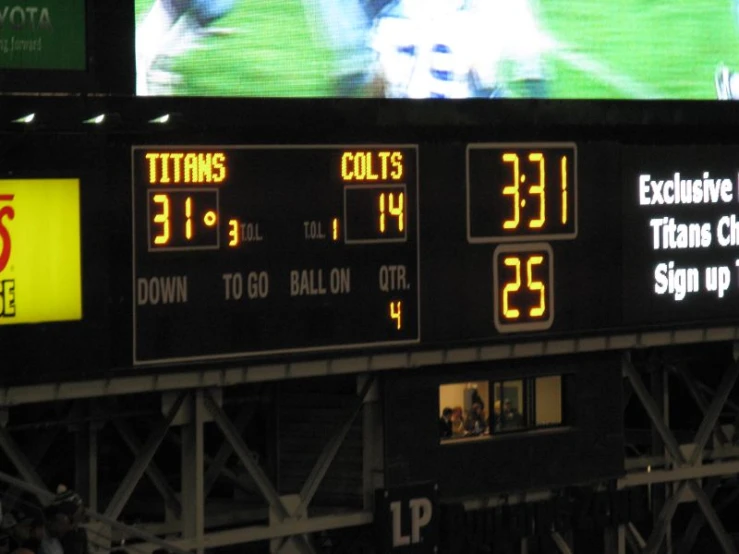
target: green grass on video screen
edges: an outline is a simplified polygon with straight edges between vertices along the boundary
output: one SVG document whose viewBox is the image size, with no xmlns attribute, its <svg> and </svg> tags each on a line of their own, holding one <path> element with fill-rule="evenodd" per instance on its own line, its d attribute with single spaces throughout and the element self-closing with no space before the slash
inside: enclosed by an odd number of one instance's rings
<svg viewBox="0 0 739 554">
<path fill-rule="evenodd" d="M 619 0 L 608 2 L 592 0 L 530 0 L 537 23 L 549 46 L 542 57 L 547 97 L 567 99 L 716 99 L 714 75 L 720 63 L 734 70 L 739 69 L 739 22 L 733 0 Z M 176 49 L 167 58 L 165 85 L 148 93 L 162 95 L 270 97 L 324 97 L 341 96 L 332 77 L 339 60 L 325 36 L 317 0 L 236 0 L 231 10 L 212 25 L 212 31 L 199 38 L 196 47 Z M 137 30 L 155 0 L 136 0 Z M 508 87 L 509 96 L 524 97 L 527 91 L 513 82 Z M 497 72 L 504 77 L 509 74 L 503 63 Z"/>
</svg>

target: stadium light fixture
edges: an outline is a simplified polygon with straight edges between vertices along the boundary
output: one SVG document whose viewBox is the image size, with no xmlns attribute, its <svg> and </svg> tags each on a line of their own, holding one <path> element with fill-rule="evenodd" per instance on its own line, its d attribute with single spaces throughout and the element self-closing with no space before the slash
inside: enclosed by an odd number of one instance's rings
<svg viewBox="0 0 739 554">
<path fill-rule="evenodd" d="M 170 120 L 170 114 L 167 113 L 159 117 L 150 120 L 150 123 L 165 124 L 169 122 Z"/>
<path fill-rule="evenodd" d="M 30 124 L 35 120 L 35 113 L 31 113 L 26 115 L 19 118 L 13 120 L 13 123 Z"/>
<path fill-rule="evenodd" d="M 89 119 L 83 121 L 83 123 L 88 124 L 96 124 L 98 125 L 104 123 L 106 119 L 106 114 L 103 113 Z"/>
</svg>

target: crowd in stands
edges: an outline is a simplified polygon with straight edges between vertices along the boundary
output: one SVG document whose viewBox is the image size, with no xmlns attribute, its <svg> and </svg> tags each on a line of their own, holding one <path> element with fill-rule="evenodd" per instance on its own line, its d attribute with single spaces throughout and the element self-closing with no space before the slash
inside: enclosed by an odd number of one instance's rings
<svg viewBox="0 0 739 554">
<path fill-rule="evenodd" d="M 120 547 L 110 550 L 109 537 L 103 537 L 106 547 L 98 541 L 96 549 L 95 532 L 91 540 L 88 536 L 86 507 L 83 500 L 79 494 L 60 484 L 50 505 L 43 507 L 34 496 L 34 502 L 17 498 L 12 508 L 6 510 L 0 502 L 0 554 L 93 554 L 97 552 L 105 552 L 109 554 L 130 554 L 144 551 L 136 549 L 136 545 L 127 545 L 127 549 Z M 159 548 L 152 551 L 151 554 L 171 554 L 167 549 Z"/>
<path fill-rule="evenodd" d="M 79 494 L 60 485 L 52 503 L 46 507 L 26 503 L 3 513 L 0 520 L 0 554 L 88 554 L 89 549 L 86 530 L 80 525 L 85 517 L 85 506 Z"/>
</svg>

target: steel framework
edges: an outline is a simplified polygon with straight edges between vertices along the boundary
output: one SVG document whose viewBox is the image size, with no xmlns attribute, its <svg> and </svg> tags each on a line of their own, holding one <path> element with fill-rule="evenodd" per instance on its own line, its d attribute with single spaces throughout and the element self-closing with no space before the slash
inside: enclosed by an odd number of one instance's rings
<svg viewBox="0 0 739 554">
<path fill-rule="evenodd" d="M 266 377 L 267 367 L 211 372 L 213 382 L 199 373 L 199 386 L 187 387 L 193 377 L 175 385 L 170 377 L 145 377 L 95 383 L 5 389 L 2 396 L 7 401 L 4 419 L 25 400 L 53 402 L 75 398 L 62 423 L 75 426 L 77 488 L 89 497 L 90 529 L 100 550 L 107 550 L 118 540 L 136 540 L 135 551 L 142 554 L 164 547 L 172 552 L 203 552 L 210 548 L 270 540 L 271 552 L 311 554 L 317 552 L 315 534 L 342 528 L 365 526 L 373 522 L 373 492 L 383 485 L 382 406 L 376 374 L 366 369 L 387 369 L 423 365 L 420 360 L 448 363 L 531 354 L 532 349 L 542 355 L 552 352 L 552 342 L 546 349 L 542 345 L 403 354 L 290 365 L 277 368 L 278 374 L 356 374 L 356 396 L 334 429 L 297 494 L 283 495 L 245 438 L 244 430 L 255 415 L 256 406 L 244 403 L 232 419 L 223 407 L 223 390 L 215 386 L 255 380 L 254 372 Z M 717 492 L 728 485 L 727 479 L 739 473 L 739 448 L 719 421 L 726 411 L 739 415 L 739 408 L 730 398 L 739 374 L 739 362 L 727 366 L 715 388 L 703 382 L 681 362 L 657 357 L 645 364 L 634 363 L 631 349 L 623 352 L 624 410 L 643 409 L 651 428 L 652 448 L 625 459 L 626 474 L 617 481 L 617 488 L 650 486 L 654 522 L 647 534 L 632 523 L 605 531 L 604 553 L 685 554 L 692 551 L 703 527 L 708 525 L 721 552 L 737 553 L 736 543 L 724 527 L 718 512 L 739 496 L 736 490 L 718 502 Z M 146 439 L 124 417 L 108 417 L 119 437 L 135 457 L 104 509 L 97 506 L 99 422 L 77 425 L 82 403 L 97 406 L 95 421 L 106 416 L 89 396 L 133 395 L 153 391 L 161 395 L 161 419 L 150 423 Z M 321 510 L 313 505 L 317 491 L 359 415 L 362 419 L 362 508 Z M 54 497 L 37 468 L 60 431 L 48 429 L 24 449 L 6 426 L 0 426 L 0 448 L 18 476 L 0 471 L 0 480 L 7 485 L 5 508 L 20 491 L 30 492 L 46 503 Z M 119 519 L 144 476 L 161 497 L 164 508 L 161 522 L 130 526 Z M 683 387 L 703 415 L 690 443 L 680 444 L 670 424 L 670 384 Z M 237 488 L 259 494 L 264 504 L 219 509 L 208 499 L 220 475 L 225 477 Z M 176 488 L 153 457 L 175 426 L 181 453 L 180 485 Z M 679 504 L 692 501 L 697 508 L 688 525 L 677 533 L 670 527 Z M 218 430 L 222 441 L 215 456 L 205 455 L 205 423 Z M 604 342 L 562 341 L 560 351 L 594 351 Z M 529 491 L 524 494 L 505 496 L 506 503 L 527 502 L 547 496 L 551 491 Z M 463 500 L 468 511 L 502 502 L 501 496 Z M 577 551 L 570 537 L 552 533 L 553 542 L 563 554 Z M 667 332 L 657 344 L 683 344 L 685 336 Z M 246 475 L 235 472 L 227 463 L 234 455 Z M 528 552 L 527 540 L 523 540 L 520 552 Z M 735 337 L 737 328 L 722 331 Z"/>
</svg>

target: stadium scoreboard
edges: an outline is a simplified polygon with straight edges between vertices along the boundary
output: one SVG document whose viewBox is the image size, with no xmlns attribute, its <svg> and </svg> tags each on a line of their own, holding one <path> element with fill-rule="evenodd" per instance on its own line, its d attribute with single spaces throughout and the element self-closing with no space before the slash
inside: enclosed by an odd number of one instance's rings
<svg viewBox="0 0 739 554">
<path fill-rule="evenodd" d="M 134 325 L 134 363 L 231 358 L 261 354 L 417 343 L 420 335 L 417 147 L 404 145 L 356 146 L 216 146 L 133 147 Z"/>
<path fill-rule="evenodd" d="M 739 148 L 728 146 L 645 146 L 565 141 L 561 142 L 303 146 L 133 146 L 134 318 L 134 359 L 137 365 L 312 352 L 516 341 L 731 324 L 739 311 L 739 161 Z"/>
</svg>

